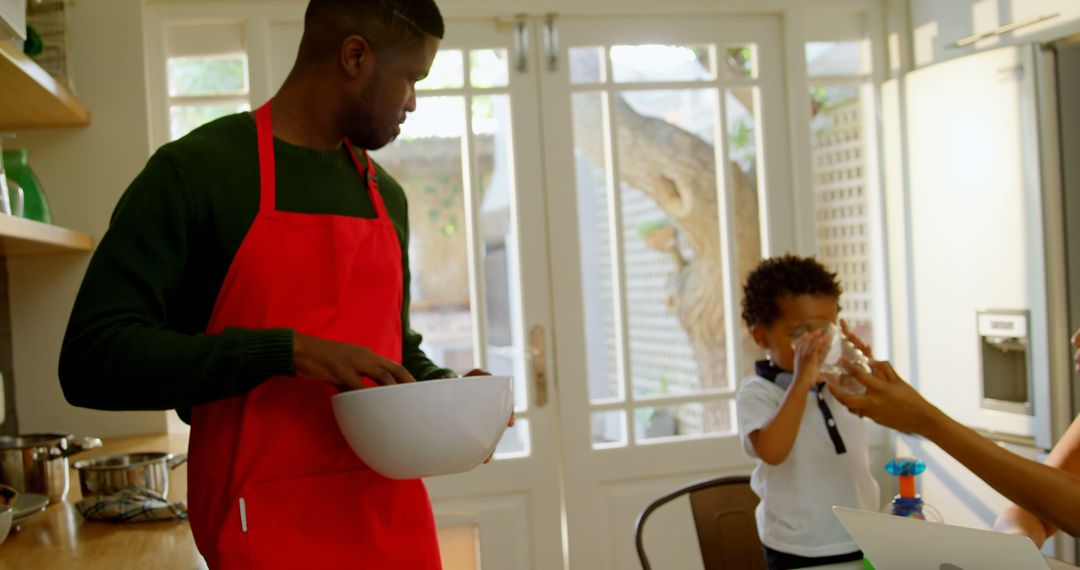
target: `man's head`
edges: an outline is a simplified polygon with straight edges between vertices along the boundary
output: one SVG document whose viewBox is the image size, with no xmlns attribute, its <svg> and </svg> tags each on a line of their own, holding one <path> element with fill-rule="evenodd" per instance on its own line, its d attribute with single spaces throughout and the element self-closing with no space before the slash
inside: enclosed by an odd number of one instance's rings
<svg viewBox="0 0 1080 570">
<path fill-rule="evenodd" d="M 768 351 L 772 362 L 783 370 L 794 370 L 794 353 L 792 347 L 792 335 L 800 325 L 823 326 L 836 321 L 839 311 L 839 298 L 842 292 L 835 273 L 830 272 L 813 258 L 786 255 L 763 260 L 748 277 L 743 289 L 742 317 L 757 344 Z"/>
<path fill-rule="evenodd" d="M 380 148 L 396 137 L 407 114 L 415 109 L 415 83 L 427 75 L 444 33 L 443 18 L 433 0 L 310 0 L 305 16 L 305 27 L 295 69 L 305 71 L 307 77 L 315 77 L 328 88 L 340 93 L 336 122 L 352 143 L 370 150 Z"/>
</svg>

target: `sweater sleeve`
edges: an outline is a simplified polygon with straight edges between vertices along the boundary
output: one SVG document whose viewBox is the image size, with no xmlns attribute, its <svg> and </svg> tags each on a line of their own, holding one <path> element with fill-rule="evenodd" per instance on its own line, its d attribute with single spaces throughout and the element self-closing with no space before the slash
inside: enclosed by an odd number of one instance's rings
<svg viewBox="0 0 1080 570">
<path fill-rule="evenodd" d="M 72 405 L 109 410 L 158 410 L 180 408 L 244 393 L 273 375 L 294 373 L 292 329 L 255 330 L 231 328 L 212 336 L 199 330 L 183 331 L 170 324 L 170 314 L 184 309 L 185 279 L 199 230 L 200 217 L 180 165 L 164 149 L 153 156 L 122 197 L 115 210 L 109 228 L 94 253 L 77 296 L 67 328 L 59 359 L 59 378 L 66 398 Z"/>
</svg>

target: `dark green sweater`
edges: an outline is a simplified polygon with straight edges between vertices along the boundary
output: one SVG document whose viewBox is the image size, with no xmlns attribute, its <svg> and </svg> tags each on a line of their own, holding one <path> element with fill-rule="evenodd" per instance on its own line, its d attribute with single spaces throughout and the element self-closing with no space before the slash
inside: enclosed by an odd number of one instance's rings
<svg viewBox="0 0 1080 570">
<path fill-rule="evenodd" d="M 93 256 L 75 302 L 60 356 L 59 375 L 66 399 L 73 405 L 110 410 L 180 410 L 183 418 L 191 405 L 242 394 L 274 375 L 294 375 L 292 329 L 253 330 L 233 327 L 217 335 L 204 334 L 225 275 L 258 210 L 259 172 L 255 123 L 247 112 L 218 119 L 159 149 L 120 199 L 108 229 Z M 375 218 L 373 207 L 346 149 L 324 152 L 301 148 L 275 139 L 278 210 Z M 401 243 L 403 273 L 403 365 L 420 381 L 454 374 L 433 364 L 420 349 L 421 337 L 409 328 L 408 202 L 400 185 L 376 164 L 380 191 Z"/>
</svg>

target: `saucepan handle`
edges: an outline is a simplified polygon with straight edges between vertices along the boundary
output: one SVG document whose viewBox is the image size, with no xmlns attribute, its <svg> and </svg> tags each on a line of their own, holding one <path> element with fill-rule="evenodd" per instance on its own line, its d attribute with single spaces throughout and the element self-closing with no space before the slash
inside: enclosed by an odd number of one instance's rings
<svg viewBox="0 0 1080 570">
<path fill-rule="evenodd" d="M 62 457 L 68 457 L 92 449 L 97 448 L 102 446 L 102 439 L 94 437 L 73 437 L 68 440 L 66 449 L 61 452 Z"/>
<path fill-rule="evenodd" d="M 181 454 L 172 455 L 168 458 L 167 463 L 170 470 L 174 469 L 179 466 L 187 462 L 188 458 L 188 453 L 179 453 Z"/>
</svg>

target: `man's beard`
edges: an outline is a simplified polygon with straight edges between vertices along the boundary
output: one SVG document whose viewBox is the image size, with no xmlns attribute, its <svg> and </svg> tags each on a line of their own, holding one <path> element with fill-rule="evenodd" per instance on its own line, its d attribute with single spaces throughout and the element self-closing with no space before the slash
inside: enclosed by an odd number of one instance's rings
<svg viewBox="0 0 1080 570">
<path fill-rule="evenodd" d="M 374 115 L 374 103 L 377 98 L 377 89 L 373 86 L 378 84 L 378 73 L 376 72 L 369 85 L 358 97 L 355 103 L 347 109 L 344 120 L 345 134 L 352 144 L 368 150 L 378 150 L 393 140 L 394 136 L 386 137 L 379 130 L 379 118 Z"/>
</svg>

